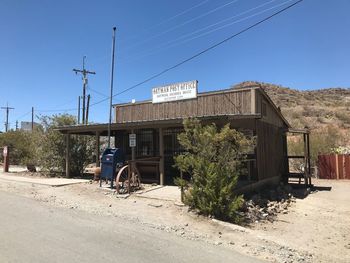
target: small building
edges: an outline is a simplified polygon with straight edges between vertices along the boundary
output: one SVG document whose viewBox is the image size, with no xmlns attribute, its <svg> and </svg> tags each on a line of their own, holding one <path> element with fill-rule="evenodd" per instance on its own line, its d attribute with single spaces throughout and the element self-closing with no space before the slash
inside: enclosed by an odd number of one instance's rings
<svg viewBox="0 0 350 263">
<path fill-rule="evenodd" d="M 275 184 L 288 177 L 288 171 L 287 144 L 286 135 L 290 126 L 279 110 L 262 88 L 258 86 L 253 86 L 197 93 L 196 81 L 194 92 L 190 82 L 187 86 L 181 83 L 153 89 L 153 99 L 145 101 L 119 104 L 113 105 L 114 111 L 114 121 L 111 125 L 111 135 L 115 137 L 115 147 L 121 148 L 124 152 L 127 160 L 148 160 L 149 162 L 140 162 L 139 168 L 143 182 L 151 182 L 159 184 L 173 184 L 173 179 L 180 174 L 173 166 L 174 162 L 173 157 L 183 151 L 177 140 L 177 135 L 183 131 L 183 119 L 195 117 L 199 119 L 204 123 L 214 123 L 219 127 L 229 123 L 231 128 L 234 128 L 248 135 L 253 135 L 257 137 L 257 144 L 254 151 L 249 156 L 249 161 L 247 162 L 248 174 L 241 180 L 257 187 L 266 184 Z M 89 125 L 81 125 L 58 128 L 61 132 L 67 135 L 67 139 L 69 143 L 69 135 L 73 134 L 90 135 L 96 136 L 96 145 L 99 146 L 99 137 L 107 135 L 108 124 L 93 124 Z M 136 147 L 129 147 L 129 134 L 136 134 Z M 69 169 L 69 161 L 67 161 L 67 174 Z M 100 156 L 98 146 L 96 156 Z"/>
<path fill-rule="evenodd" d="M 37 127 L 41 124 L 39 124 L 35 122 L 31 123 L 33 122 L 27 121 L 21 121 L 21 127 L 20 129 L 24 131 L 32 131 L 32 127 Z"/>
</svg>

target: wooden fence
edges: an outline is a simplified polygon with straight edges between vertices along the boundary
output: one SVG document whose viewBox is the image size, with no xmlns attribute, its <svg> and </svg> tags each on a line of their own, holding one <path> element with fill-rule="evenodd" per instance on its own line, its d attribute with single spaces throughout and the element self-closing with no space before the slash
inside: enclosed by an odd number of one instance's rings
<svg viewBox="0 0 350 263">
<path fill-rule="evenodd" d="M 350 155 L 348 154 L 331 154 L 327 155 L 319 155 L 318 158 L 318 163 L 317 165 L 319 178 L 324 179 L 350 179 Z"/>
</svg>

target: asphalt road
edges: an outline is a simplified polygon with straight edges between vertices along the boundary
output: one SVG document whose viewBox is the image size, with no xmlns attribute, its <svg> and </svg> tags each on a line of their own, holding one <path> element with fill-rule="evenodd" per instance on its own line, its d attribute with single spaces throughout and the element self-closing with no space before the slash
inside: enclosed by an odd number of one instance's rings
<svg viewBox="0 0 350 263">
<path fill-rule="evenodd" d="M 244 256 L 228 248 L 208 244 L 204 242 L 187 240 L 170 233 L 129 222 L 113 217 L 94 215 L 77 210 L 51 207 L 47 205 L 31 199 L 0 191 L 0 262 L 46 262 L 62 262 L 66 263 L 73 262 L 183 262 L 260 262 L 255 259 Z"/>
</svg>

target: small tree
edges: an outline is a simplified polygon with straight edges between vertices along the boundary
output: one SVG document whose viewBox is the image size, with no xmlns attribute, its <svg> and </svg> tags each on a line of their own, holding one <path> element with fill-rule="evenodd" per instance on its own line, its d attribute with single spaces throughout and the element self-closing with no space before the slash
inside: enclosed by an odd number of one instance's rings
<svg viewBox="0 0 350 263">
<path fill-rule="evenodd" d="M 64 135 L 54 129 L 60 126 L 71 125 L 77 124 L 73 115 L 64 114 L 62 115 L 55 115 L 51 117 L 46 116 L 42 117 L 41 121 L 43 128 L 40 145 L 38 145 L 39 149 L 39 161 L 44 171 L 54 174 L 63 174 L 65 170 L 65 166 L 66 158 L 65 160 L 66 144 Z M 70 174 L 77 176 L 82 175 L 83 171 L 87 164 L 91 163 L 93 155 L 94 145 L 92 138 L 80 136 L 71 136 L 70 147 L 71 164 L 70 167 Z"/>
<path fill-rule="evenodd" d="M 0 146 L 10 146 L 10 154 L 9 156 L 11 164 L 18 164 L 22 165 L 31 164 L 36 164 L 36 151 L 34 143 L 34 137 L 35 137 L 32 133 L 27 131 L 18 130 L 16 131 L 11 131 L 4 133 L 0 134 Z"/>
<path fill-rule="evenodd" d="M 235 222 L 238 220 L 236 212 L 241 206 L 243 201 L 242 196 L 236 195 L 234 190 L 239 176 L 247 172 L 244 166 L 244 162 L 246 155 L 254 146 L 254 138 L 248 138 L 241 133 L 235 130 L 230 128 L 227 123 L 219 132 L 215 125 L 202 126 L 197 119 L 184 121 L 184 132 L 177 137 L 179 141 L 186 151 L 185 153 L 175 157 L 175 166 L 179 169 L 181 173 L 187 173 L 191 175 L 191 181 L 184 196 L 184 203 L 197 210 L 204 215 L 210 215 L 220 219 Z M 177 179 L 175 183 L 179 185 L 185 186 L 183 180 Z"/>
</svg>

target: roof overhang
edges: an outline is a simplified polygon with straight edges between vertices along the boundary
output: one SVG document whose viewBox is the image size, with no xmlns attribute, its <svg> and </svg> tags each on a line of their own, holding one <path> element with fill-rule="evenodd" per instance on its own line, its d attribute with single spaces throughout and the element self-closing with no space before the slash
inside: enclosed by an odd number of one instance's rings
<svg viewBox="0 0 350 263">
<path fill-rule="evenodd" d="M 119 123 L 111 123 L 111 129 L 112 135 L 119 131 L 134 129 L 156 128 L 175 127 L 183 125 L 183 118 L 176 119 L 155 120 L 149 121 L 142 121 Z M 94 135 L 98 134 L 105 137 L 108 133 L 108 123 L 104 123 L 102 124 L 74 125 L 72 126 L 62 126 L 54 129 L 64 134 Z M 208 116 L 196 117 L 205 123 L 206 122 L 208 123 L 218 121 L 227 121 L 237 119 L 257 119 L 261 118 L 261 114 L 249 115 L 243 115 L 222 115 Z"/>
</svg>

